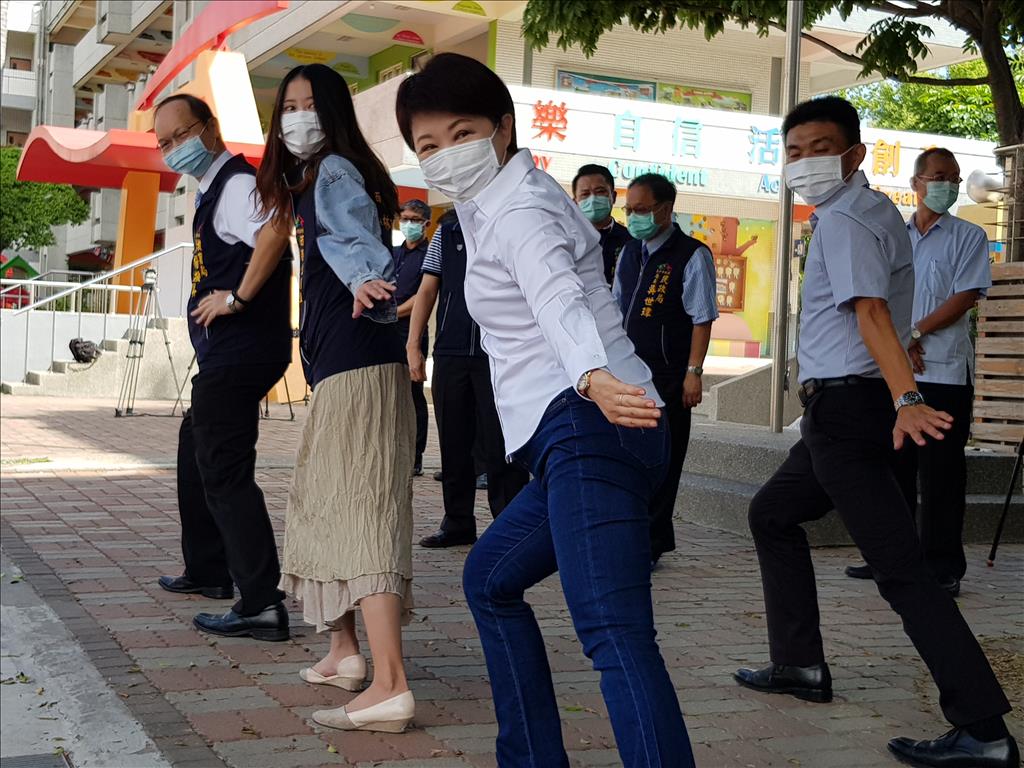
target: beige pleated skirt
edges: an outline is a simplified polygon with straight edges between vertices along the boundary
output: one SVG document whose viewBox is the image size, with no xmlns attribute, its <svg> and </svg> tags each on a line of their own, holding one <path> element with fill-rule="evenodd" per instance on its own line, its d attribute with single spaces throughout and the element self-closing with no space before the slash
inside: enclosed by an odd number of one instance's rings
<svg viewBox="0 0 1024 768">
<path fill-rule="evenodd" d="M 408 369 L 397 363 L 348 371 L 322 380 L 314 390 L 298 453 L 286 513 L 281 588 L 302 602 L 305 621 L 320 631 L 328 630 L 370 594 L 391 593 L 401 596 L 406 620 L 412 607 L 412 479 L 416 426 Z"/>
</svg>

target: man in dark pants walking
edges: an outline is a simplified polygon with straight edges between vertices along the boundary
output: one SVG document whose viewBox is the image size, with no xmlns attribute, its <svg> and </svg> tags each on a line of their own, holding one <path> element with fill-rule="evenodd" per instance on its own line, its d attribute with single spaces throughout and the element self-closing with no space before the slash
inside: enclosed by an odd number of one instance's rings
<svg viewBox="0 0 1024 768">
<path fill-rule="evenodd" d="M 922 448 L 911 446 L 901 452 L 900 473 L 912 516 L 916 518 L 925 559 L 938 582 L 954 596 L 960 593 L 960 581 L 967 570 L 962 538 L 965 509 L 967 476 L 965 448 L 969 436 L 973 393 L 973 346 L 970 338 L 969 311 L 991 285 L 987 235 L 981 227 L 947 213 L 959 194 L 960 170 L 952 151 L 933 146 L 917 157 L 912 185 L 918 197 L 918 207 L 906 226 L 913 245 L 916 280 L 909 352 L 920 391 L 929 403 L 953 416 L 953 425 L 943 441 L 932 441 Z M 869 565 L 847 566 L 846 575 L 856 578 L 874 578 Z M 920 515 L 917 515 L 918 480 L 921 494 Z"/>
<path fill-rule="evenodd" d="M 800 104 L 786 117 L 782 128 L 787 154 L 785 182 L 809 204 L 816 206 L 802 289 L 799 354 L 801 398 L 805 405 L 800 437 L 785 462 L 753 499 L 748 513 L 762 574 L 771 663 L 760 669 L 739 669 L 734 676 L 740 684 L 761 692 L 790 694 L 811 701 L 831 701 L 832 687 L 821 636 L 813 567 L 803 523 L 820 518 L 834 507 L 875 574 L 879 591 L 901 618 L 906 632 L 925 662 L 939 690 L 941 708 L 954 728 L 935 741 L 891 740 L 888 748 L 901 759 L 916 765 L 1017 768 L 1019 751 L 1001 718 L 1011 708 L 983 652 L 951 596 L 939 586 L 926 565 L 894 469 L 894 453 L 909 439 L 922 446 L 930 439 L 942 439 L 952 423 L 949 415 L 926 406 L 918 391 L 907 355 L 914 287 L 913 253 L 905 224 L 890 199 L 868 187 L 866 175 L 857 170 L 865 157 L 856 110 L 841 98 L 827 97 Z"/>
<path fill-rule="evenodd" d="M 425 330 L 430 315 L 441 293 L 441 301 L 437 316 L 433 360 L 432 398 L 438 427 L 442 467 L 442 489 L 445 513 L 440 530 L 420 541 L 422 547 L 437 548 L 474 543 L 477 537 L 474 511 L 476 488 L 473 449 L 478 437 L 485 456 L 489 509 L 496 518 L 528 481 L 528 473 L 505 460 L 503 435 L 494 401 L 488 359 L 481 346 L 479 328 L 469 315 L 464 294 L 466 251 L 458 217 L 452 212 L 443 217 L 430 243 L 423 264 L 423 278 L 413 311 L 407 346 L 411 376 L 415 382 L 425 380 L 425 361 L 418 340 Z"/>
<path fill-rule="evenodd" d="M 202 99 L 176 94 L 156 107 L 155 133 L 169 169 L 200 179 L 193 225 L 194 244 L 189 329 L 199 368 L 192 385 L 192 406 L 181 424 L 178 452 L 178 490 L 185 572 L 181 577 L 161 576 L 159 586 L 169 591 L 229 600 L 237 583 L 242 598 L 225 615 L 199 613 L 193 621 L 199 629 L 221 636 L 249 636 L 264 640 L 285 640 L 289 637 L 288 616 L 282 602 L 284 595 L 277 587 L 280 576 L 277 548 L 263 495 L 254 478 L 260 401 L 286 371 L 292 353 L 289 319 L 291 260 L 282 258 L 288 248 L 287 234 L 274 231 L 260 212 L 255 187 L 255 170 L 241 155 L 231 156 L 221 139 L 216 118 Z"/>
<path fill-rule="evenodd" d="M 405 203 L 400 211 L 399 228 L 405 238 L 404 242 L 393 249 L 396 285 L 395 298 L 397 303 L 398 329 L 403 339 L 407 338 L 412 311 L 421 280 L 421 268 L 428 244 L 425 231 L 431 220 L 431 209 L 425 202 L 415 199 Z M 413 381 L 411 385 L 417 425 L 415 462 L 413 472 L 414 476 L 422 475 L 422 457 L 426 446 L 428 425 L 428 411 L 423 382 Z M 428 333 L 425 328 L 421 340 L 422 353 L 426 356 L 429 342 Z"/>
<path fill-rule="evenodd" d="M 640 357 L 651 370 L 654 384 L 664 403 L 672 442 L 667 474 L 651 500 L 651 550 L 652 567 L 665 552 L 675 550 L 673 513 L 690 434 L 692 408 L 701 402 L 703 364 L 709 345 L 713 321 L 718 317 L 715 269 L 712 254 L 701 242 L 683 233 L 671 218 L 677 189 L 666 177 L 647 173 L 634 179 L 628 187 L 626 209 L 630 238 L 619 257 L 612 291 L 623 314 L 625 330 Z"/>
</svg>

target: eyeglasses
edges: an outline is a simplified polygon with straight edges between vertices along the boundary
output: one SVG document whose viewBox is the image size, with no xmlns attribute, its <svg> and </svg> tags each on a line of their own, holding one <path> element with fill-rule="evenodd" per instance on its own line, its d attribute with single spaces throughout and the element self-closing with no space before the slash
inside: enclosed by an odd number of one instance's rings
<svg viewBox="0 0 1024 768">
<path fill-rule="evenodd" d="M 205 122 L 201 120 L 196 120 L 191 124 L 175 132 L 171 138 L 158 142 L 158 148 L 164 154 L 183 143 L 188 138 L 190 138 L 190 133 L 195 126 Z"/>
<path fill-rule="evenodd" d="M 656 203 L 652 206 L 642 206 L 632 207 L 627 204 L 624 208 L 626 215 L 634 214 L 643 215 L 657 211 L 658 209 L 662 207 L 663 203 Z"/>
<path fill-rule="evenodd" d="M 420 217 L 412 217 L 400 216 L 400 222 L 419 223 L 424 223 L 427 221 Z"/>
<path fill-rule="evenodd" d="M 958 176 L 948 178 L 943 174 L 932 175 L 932 176 L 918 174 L 916 178 L 926 181 L 947 181 L 956 184 L 960 184 L 963 180 Z"/>
</svg>

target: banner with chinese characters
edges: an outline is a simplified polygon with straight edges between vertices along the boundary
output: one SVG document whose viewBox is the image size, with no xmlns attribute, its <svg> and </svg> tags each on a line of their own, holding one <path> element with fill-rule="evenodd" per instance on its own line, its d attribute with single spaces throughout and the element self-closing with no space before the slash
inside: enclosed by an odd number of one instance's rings
<svg viewBox="0 0 1024 768">
<path fill-rule="evenodd" d="M 674 105 L 746 112 L 750 112 L 752 108 L 752 97 L 751 93 L 697 87 L 670 83 L 658 82 L 656 100 L 660 103 L 666 103 Z"/>
<path fill-rule="evenodd" d="M 518 145 L 531 149 L 538 164 L 563 184 L 569 184 L 578 166 L 590 161 L 607 165 L 621 186 L 642 173 L 655 172 L 669 177 L 681 192 L 772 201 L 777 199 L 784 156 L 781 117 L 675 105 L 642 99 L 592 95 L 596 90 L 577 92 L 513 86 L 511 90 L 516 107 Z M 862 168 L 873 186 L 887 193 L 907 215 L 916 203 L 908 185 L 916 155 L 930 146 L 945 146 L 956 154 L 964 179 L 976 168 L 988 173 L 997 173 L 991 142 L 869 128 L 862 128 L 862 138 L 867 146 L 867 156 Z M 969 202 L 962 186 L 960 203 Z"/>
</svg>

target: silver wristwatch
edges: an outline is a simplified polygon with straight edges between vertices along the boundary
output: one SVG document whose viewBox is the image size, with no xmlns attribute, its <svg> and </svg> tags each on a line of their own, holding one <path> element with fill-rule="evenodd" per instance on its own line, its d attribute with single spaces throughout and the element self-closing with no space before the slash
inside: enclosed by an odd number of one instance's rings
<svg viewBox="0 0 1024 768">
<path fill-rule="evenodd" d="M 687 368 L 687 373 L 691 373 L 697 375 L 698 377 L 702 376 L 703 372 L 702 366 L 696 365 L 689 365 Z"/>
<path fill-rule="evenodd" d="M 903 407 L 908 406 L 920 405 L 925 403 L 923 396 L 918 391 L 908 391 L 899 397 L 894 403 L 895 408 L 897 412 Z"/>
<path fill-rule="evenodd" d="M 922 337 L 922 333 L 916 325 L 912 327 L 910 335 L 913 342 L 919 341 Z"/>
</svg>

